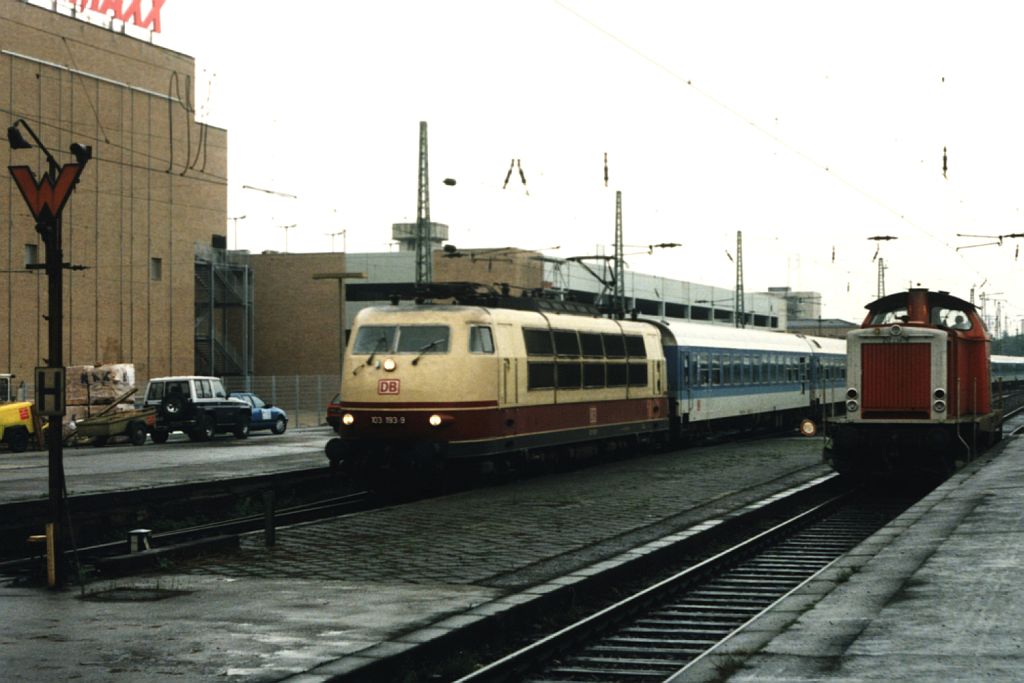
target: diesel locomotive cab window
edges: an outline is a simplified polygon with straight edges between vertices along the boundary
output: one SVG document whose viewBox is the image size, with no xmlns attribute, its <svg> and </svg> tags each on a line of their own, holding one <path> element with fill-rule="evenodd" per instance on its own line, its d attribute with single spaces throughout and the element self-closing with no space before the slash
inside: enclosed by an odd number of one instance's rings
<svg viewBox="0 0 1024 683">
<path fill-rule="evenodd" d="M 909 318 L 907 308 L 903 307 L 887 311 L 878 312 L 873 315 L 869 325 L 887 325 L 899 323 L 905 323 Z"/>
<path fill-rule="evenodd" d="M 492 332 L 489 327 L 481 326 L 473 326 L 470 328 L 469 351 L 472 353 L 479 353 L 494 354 L 494 346 Z"/>
<path fill-rule="evenodd" d="M 550 331 L 541 329 L 529 329 L 523 328 L 523 334 L 524 342 L 526 349 L 528 355 L 543 355 L 547 356 L 554 355 L 553 350 L 554 349 Z"/>
<path fill-rule="evenodd" d="M 362 326 L 357 332 L 352 353 L 357 354 L 368 354 L 392 351 L 397 333 L 397 326 Z"/>
<path fill-rule="evenodd" d="M 933 307 L 930 314 L 932 324 L 941 327 L 957 330 L 970 330 L 972 325 L 968 316 L 964 311 L 939 307 Z"/>
</svg>

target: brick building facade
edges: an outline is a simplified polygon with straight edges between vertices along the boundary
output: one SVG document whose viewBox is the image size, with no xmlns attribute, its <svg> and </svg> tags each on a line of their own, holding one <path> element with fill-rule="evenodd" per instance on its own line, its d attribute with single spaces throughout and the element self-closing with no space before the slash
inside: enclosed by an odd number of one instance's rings
<svg viewBox="0 0 1024 683">
<path fill-rule="evenodd" d="M 41 7 L 9 0 L 0 3 L 0 107 L 7 127 L 22 118 L 62 164 L 73 160 L 68 150 L 72 142 L 91 146 L 94 153 L 64 211 L 64 261 L 85 269 L 64 271 L 64 364 L 134 363 L 140 383 L 150 376 L 194 372 L 194 264 L 196 244 L 209 245 L 214 235 L 225 233 L 227 188 L 226 131 L 197 124 L 191 104 L 195 61 L 190 57 Z M 26 262 L 43 260 L 45 251 L 30 214 L 6 167 L 10 165 L 29 165 L 39 177 L 46 168 L 46 159 L 38 149 L 12 150 L 0 145 L 0 372 L 10 371 L 26 379 L 47 356 L 47 278 L 40 270 L 26 270 Z"/>
</svg>

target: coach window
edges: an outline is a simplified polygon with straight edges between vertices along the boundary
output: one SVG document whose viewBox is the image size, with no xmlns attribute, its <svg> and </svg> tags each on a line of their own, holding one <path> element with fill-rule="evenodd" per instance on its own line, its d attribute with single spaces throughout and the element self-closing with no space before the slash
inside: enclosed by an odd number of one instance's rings
<svg viewBox="0 0 1024 683">
<path fill-rule="evenodd" d="M 484 326 L 470 326 L 469 351 L 472 353 L 483 353 L 490 354 L 494 353 L 494 346 L 491 328 Z"/>
<path fill-rule="evenodd" d="M 742 382 L 745 383 L 750 384 L 754 383 L 752 359 L 750 355 L 743 355 L 743 376 Z"/>
<path fill-rule="evenodd" d="M 544 355 L 548 356 L 553 355 L 553 344 L 550 332 L 544 329 L 533 329 L 523 328 L 523 334 L 526 350 L 528 355 Z"/>
<path fill-rule="evenodd" d="M 580 343 L 576 332 L 572 331 L 554 330 L 552 333 L 556 355 L 566 357 L 580 357 Z"/>
<path fill-rule="evenodd" d="M 595 358 L 601 358 L 605 355 L 600 334 L 590 333 L 580 333 L 579 337 L 582 354 L 584 357 Z"/>
<path fill-rule="evenodd" d="M 718 354 L 712 354 L 711 361 L 711 375 L 710 382 L 712 386 L 720 386 L 722 383 L 722 375 L 721 356 Z"/>
<path fill-rule="evenodd" d="M 709 362 L 707 353 L 701 353 L 697 355 L 696 380 L 696 385 L 700 387 L 708 386 L 709 380 Z"/>
</svg>

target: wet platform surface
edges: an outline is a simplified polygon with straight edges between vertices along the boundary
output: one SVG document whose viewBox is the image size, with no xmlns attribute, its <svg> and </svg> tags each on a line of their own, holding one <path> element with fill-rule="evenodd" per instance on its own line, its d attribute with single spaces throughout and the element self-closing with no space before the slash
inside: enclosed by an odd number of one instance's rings
<svg viewBox="0 0 1024 683">
<path fill-rule="evenodd" d="M 60 592 L 8 585 L 0 586 L 0 667 L 5 680 L 206 681 L 266 681 L 298 676 L 303 680 L 326 680 L 333 673 L 455 628 L 470 610 L 478 614 L 527 598 L 537 586 L 575 572 L 586 572 L 631 549 L 718 517 L 743 505 L 827 474 L 820 460 L 820 440 L 789 438 L 652 455 L 494 486 L 318 523 L 277 529 L 277 546 L 265 549 L 262 534 L 246 535 L 238 552 L 176 565 L 154 574 L 87 584 Z"/>
<path fill-rule="evenodd" d="M 1008 436 L 1000 446 L 965 468 L 878 533 L 730 641 L 678 680 L 781 681 L 1024 681 L 1024 465 L 1024 438 Z"/>
</svg>

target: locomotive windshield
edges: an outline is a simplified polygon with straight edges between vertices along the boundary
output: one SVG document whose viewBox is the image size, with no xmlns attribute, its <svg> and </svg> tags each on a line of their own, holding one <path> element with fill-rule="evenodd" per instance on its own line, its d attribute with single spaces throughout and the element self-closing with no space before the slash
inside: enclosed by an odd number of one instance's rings
<svg viewBox="0 0 1024 683">
<path fill-rule="evenodd" d="M 870 322 L 871 325 L 887 325 L 899 323 L 905 323 L 909 318 L 907 307 L 900 307 L 891 310 L 874 312 Z"/>
<path fill-rule="evenodd" d="M 970 330 L 972 326 L 970 315 L 963 309 L 934 306 L 930 309 L 929 324 L 939 327 L 956 330 Z M 870 325 L 886 325 L 902 323 L 906 323 L 909 319 L 907 307 L 902 306 L 884 311 L 878 311 L 874 313 L 870 321 Z"/>
<path fill-rule="evenodd" d="M 448 351 L 449 337 L 449 327 L 440 325 L 372 325 L 361 327 L 357 332 L 353 350 L 355 354 L 391 353 L 443 353 Z"/>
<path fill-rule="evenodd" d="M 957 309 L 953 309 L 936 306 L 931 309 L 931 321 L 933 325 L 950 329 L 961 330 L 970 330 L 972 326 L 970 318 L 965 311 Z"/>
</svg>

